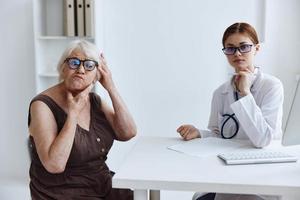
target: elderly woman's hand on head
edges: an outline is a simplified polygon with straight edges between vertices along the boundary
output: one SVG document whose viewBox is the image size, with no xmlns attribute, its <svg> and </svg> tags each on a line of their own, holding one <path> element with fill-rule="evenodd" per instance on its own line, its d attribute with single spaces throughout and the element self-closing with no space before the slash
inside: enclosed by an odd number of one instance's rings
<svg viewBox="0 0 300 200">
<path fill-rule="evenodd" d="M 101 53 L 100 56 L 100 62 L 98 68 L 98 75 L 99 79 L 98 79 L 102 86 L 108 91 L 109 91 L 115 88 L 115 87 L 114 83 L 112 79 L 112 75 L 107 65 L 107 63 L 103 55 L 103 53 Z"/>
</svg>

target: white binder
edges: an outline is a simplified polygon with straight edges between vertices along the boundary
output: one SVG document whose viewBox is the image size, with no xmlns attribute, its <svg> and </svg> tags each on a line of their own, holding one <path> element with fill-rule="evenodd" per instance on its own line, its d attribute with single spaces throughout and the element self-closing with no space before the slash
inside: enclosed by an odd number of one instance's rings
<svg viewBox="0 0 300 200">
<path fill-rule="evenodd" d="M 75 25 L 74 4 L 74 0 L 64 0 L 64 33 L 65 36 L 75 36 Z"/>
<path fill-rule="evenodd" d="M 77 25 L 77 36 L 83 37 L 84 35 L 84 1 L 82 0 L 77 0 L 76 3 L 76 9 L 77 19 L 76 17 Z"/>
<path fill-rule="evenodd" d="M 85 0 L 85 36 L 92 37 L 94 36 L 94 0 Z"/>
</svg>

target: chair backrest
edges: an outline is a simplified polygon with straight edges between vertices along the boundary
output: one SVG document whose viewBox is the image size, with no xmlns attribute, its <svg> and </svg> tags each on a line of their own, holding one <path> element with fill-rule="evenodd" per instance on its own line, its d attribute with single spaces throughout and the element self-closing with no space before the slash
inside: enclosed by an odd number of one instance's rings
<svg viewBox="0 0 300 200">
<path fill-rule="evenodd" d="M 32 144 L 29 136 L 27 139 L 27 146 L 28 154 L 31 162 L 32 158 Z"/>
</svg>

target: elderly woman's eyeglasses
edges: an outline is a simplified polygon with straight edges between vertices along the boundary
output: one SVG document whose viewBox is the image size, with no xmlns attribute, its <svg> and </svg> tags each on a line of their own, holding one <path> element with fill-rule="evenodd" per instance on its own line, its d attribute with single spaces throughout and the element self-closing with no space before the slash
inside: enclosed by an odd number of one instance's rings
<svg viewBox="0 0 300 200">
<path fill-rule="evenodd" d="M 71 58 L 67 58 L 65 61 L 65 63 L 67 63 L 70 69 L 74 69 L 75 70 L 79 68 L 81 64 L 82 62 L 83 64 L 83 66 L 86 71 L 91 71 L 95 69 L 95 67 L 98 67 L 98 62 L 89 59 L 81 60 L 79 58 L 73 57 Z"/>
<path fill-rule="evenodd" d="M 233 55 L 235 54 L 237 50 L 241 53 L 247 53 L 251 51 L 253 45 L 251 44 L 244 44 L 238 47 L 225 47 L 221 50 L 223 51 L 225 55 Z"/>
</svg>

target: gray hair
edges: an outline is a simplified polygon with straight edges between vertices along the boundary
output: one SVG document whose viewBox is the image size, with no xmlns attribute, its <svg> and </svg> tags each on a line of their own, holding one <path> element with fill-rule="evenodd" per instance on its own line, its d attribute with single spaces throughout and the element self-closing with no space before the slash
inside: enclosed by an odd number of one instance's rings
<svg viewBox="0 0 300 200">
<path fill-rule="evenodd" d="M 60 82 L 63 81 L 63 75 L 64 63 L 66 59 L 67 58 L 71 55 L 74 50 L 77 50 L 82 52 L 85 56 L 98 62 L 98 64 L 100 60 L 99 59 L 100 53 L 98 49 L 95 44 L 92 43 L 85 40 L 75 40 L 71 42 L 70 42 L 63 53 L 58 63 L 57 68 L 59 75 L 59 80 Z"/>
</svg>

